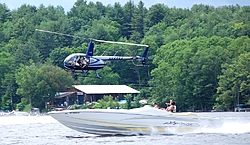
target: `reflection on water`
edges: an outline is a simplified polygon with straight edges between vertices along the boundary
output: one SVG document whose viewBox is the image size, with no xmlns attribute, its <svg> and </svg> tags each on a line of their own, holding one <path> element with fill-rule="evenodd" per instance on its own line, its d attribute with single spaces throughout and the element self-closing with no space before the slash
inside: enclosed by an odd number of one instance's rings
<svg viewBox="0 0 250 145">
<path fill-rule="evenodd" d="M 172 132 L 165 135 L 157 135 L 157 132 L 153 133 L 149 136 L 119 136 L 99 137 L 99 136 L 81 133 L 70 129 L 60 124 L 56 120 L 49 116 L 42 116 L 38 117 L 34 116 L 22 116 L 0 117 L 0 145 L 10 145 L 14 144 L 21 145 L 43 145 L 47 144 L 52 145 L 64 145 L 87 144 L 96 145 L 94 144 L 123 145 L 133 145 L 135 144 L 140 145 L 165 144 L 169 144 L 173 145 L 182 144 L 192 145 L 209 144 L 209 145 L 214 144 L 225 145 L 229 144 L 233 145 L 237 144 L 244 145 L 249 145 L 250 143 L 249 137 L 250 133 L 250 112 L 238 112 L 236 113 L 232 112 L 230 113 L 199 113 L 206 116 L 217 117 L 224 121 L 222 127 L 214 129 L 212 128 L 202 128 L 192 133 L 187 133 L 183 134 L 178 132 Z"/>
</svg>

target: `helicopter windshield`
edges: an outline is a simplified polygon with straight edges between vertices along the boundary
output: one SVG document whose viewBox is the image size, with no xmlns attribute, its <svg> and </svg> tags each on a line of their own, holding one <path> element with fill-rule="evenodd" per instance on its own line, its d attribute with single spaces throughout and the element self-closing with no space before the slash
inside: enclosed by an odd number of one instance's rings
<svg viewBox="0 0 250 145">
<path fill-rule="evenodd" d="M 67 66 L 82 66 L 82 68 L 85 64 L 85 66 L 89 64 L 90 62 L 90 58 L 86 57 L 85 58 L 83 54 L 72 54 L 67 57 L 66 58 L 64 61 L 64 64 Z"/>
<path fill-rule="evenodd" d="M 74 65 L 75 64 L 77 59 L 77 58 L 80 56 L 76 54 L 72 54 L 67 57 L 66 58 L 64 61 L 65 64 L 70 65 Z"/>
<path fill-rule="evenodd" d="M 69 55 L 65 60 L 65 62 L 73 61 L 76 60 L 77 55 L 73 54 L 71 55 Z"/>
</svg>

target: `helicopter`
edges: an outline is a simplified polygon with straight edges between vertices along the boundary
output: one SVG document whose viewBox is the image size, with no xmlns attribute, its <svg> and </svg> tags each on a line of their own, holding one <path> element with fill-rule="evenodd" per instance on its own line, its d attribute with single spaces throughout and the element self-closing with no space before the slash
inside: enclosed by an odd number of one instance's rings
<svg viewBox="0 0 250 145">
<path fill-rule="evenodd" d="M 106 65 L 106 61 L 123 60 L 132 60 L 134 65 L 137 66 L 147 66 L 146 61 L 146 59 L 149 47 L 148 45 L 132 43 L 111 41 L 101 40 L 89 38 L 82 38 L 90 40 L 86 53 L 75 53 L 71 54 L 64 59 L 64 66 L 67 70 L 68 69 L 72 72 L 73 76 L 76 70 L 81 70 L 82 76 L 87 76 L 89 71 L 91 70 L 95 71 L 95 74 L 97 78 L 101 78 L 98 74 L 97 70 L 101 69 Z M 109 43 L 118 44 L 129 45 L 138 46 L 142 46 L 146 47 L 144 51 L 141 56 L 102 56 L 104 55 L 98 56 L 94 56 L 94 42 Z M 80 38 L 82 37 L 56 32 L 54 32 L 46 30 L 36 29 L 36 31 L 61 35 L 71 37 Z M 141 60 L 141 65 L 137 65 L 134 61 L 137 60 Z"/>
</svg>

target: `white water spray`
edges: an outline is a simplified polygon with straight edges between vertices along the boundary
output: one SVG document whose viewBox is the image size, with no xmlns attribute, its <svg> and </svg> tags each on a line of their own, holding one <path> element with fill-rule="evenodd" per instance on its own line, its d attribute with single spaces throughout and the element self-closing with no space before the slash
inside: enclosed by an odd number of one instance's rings
<svg viewBox="0 0 250 145">
<path fill-rule="evenodd" d="M 6 116 L 4 117 L 0 117 L 0 125 L 4 125 L 19 124 L 26 124 L 39 123 L 44 124 L 49 123 L 53 123 L 58 122 L 50 116 L 38 116 L 40 117 L 34 116 Z"/>
</svg>

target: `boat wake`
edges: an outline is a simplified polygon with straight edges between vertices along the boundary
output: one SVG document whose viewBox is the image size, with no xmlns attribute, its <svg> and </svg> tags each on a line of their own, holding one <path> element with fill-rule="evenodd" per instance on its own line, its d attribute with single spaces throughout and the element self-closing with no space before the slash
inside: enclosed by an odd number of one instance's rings
<svg viewBox="0 0 250 145">
<path fill-rule="evenodd" d="M 250 122 L 238 122 L 228 121 L 224 121 L 222 126 L 218 128 L 203 128 L 199 129 L 197 133 L 213 133 L 230 134 L 239 134 L 250 133 Z"/>
<path fill-rule="evenodd" d="M 0 117 L 0 125 L 4 125 L 19 124 L 27 124 L 38 123 L 42 124 L 51 123 L 56 123 L 57 121 L 50 116 L 38 116 L 40 117 L 36 116 L 3 116 L 5 117 Z"/>
<path fill-rule="evenodd" d="M 250 133 L 250 122 L 244 122 L 240 121 L 236 122 L 231 120 L 232 121 L 223 121 L 222 127 L 221 125 L 220 127 L 206 126 L 205 123 L 203 127 L 196 128 L 198 129 L 182 132 L 176 128 L 166 128 L 165 130 L 165 134 L 161 132 L 160 134 L 159 131 L 153 127 L 149 128 L 151 129 L 151 135 L 176 135 L 189 134 L 210 133 L 227 134 L 246 134 Z"/>
<path fill-rule="evenodd" d="M 159 132 L 158 130 L 153 127 L 148 128 L 151 130 L 151 134 L 145 134 L 147 135 L 141 134 L 123 135 L 95 135 L 87 134 L 83 136 L 65 136 L 68 138 L 96 138 L 113 136 L 118 137 L 137 136 L 153 136 L 157 135 L 164 136 L 171 136 L 189 134 L 229 134 L 246 134 L 250 133 L 250 123 L 248 122 L 249 123 L 243 122 L 245 123 L 239 122 L 226 122 L 228 121 L 224 122 L 222 126 L 218 128 L 209 127 L 205 127 L 197 128 L 197 130 L 193 131 L 180 132 L 178 129 L 170 128 L 166 128 L 165 131 L 165 135 L 163 132 Z"/>
</svg>

